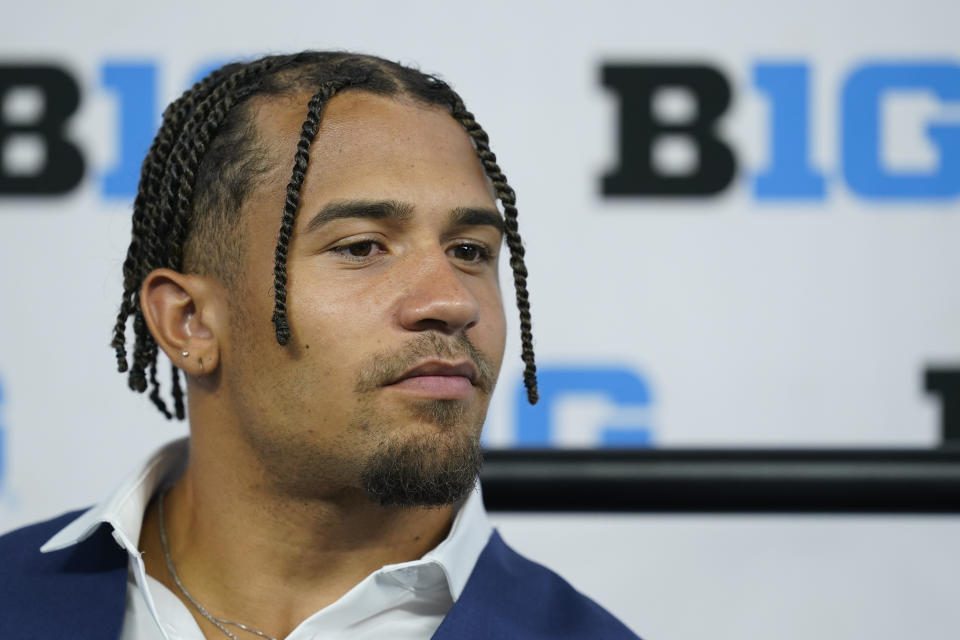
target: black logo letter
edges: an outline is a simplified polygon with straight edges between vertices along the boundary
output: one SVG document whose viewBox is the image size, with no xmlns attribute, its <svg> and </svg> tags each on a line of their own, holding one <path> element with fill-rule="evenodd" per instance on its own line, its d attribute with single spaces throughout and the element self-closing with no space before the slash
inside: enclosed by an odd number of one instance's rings
<svg viewBox="0 0 960 640">
<path fill-rule="evenodd" d="M 730 184 L 735 172 L 735 158 L 730 148 L 716 138 L 713 126 L 729 105 L 731 96 L 730 84 L 718 70 L 704 66 L 605 65 L 602 70 L 602 84 L 618 94 L 620 101 L 619 166 L 603 177 L 602 191 L 605 196 L 704 196 L 720 192 Z M 652 151 L 658 137 L 663 135 L 681 135 L 695 145 L 699 154 L 699 162 L 695 171 L 685 175 L 664 175 L 657 171 L 652 160 Z M 695 97 L 698 113 L 692 121 L 683 123 L 665 123 L 655 121 L 652 105 L 656 91 L 667 88 L 684 88 Z"/>
<path fill-rule="evenodd" d="M 26 175 L 12 171 L 4 162 L 0 162 L 0 195 L 37 195 L 66 193 L 81 181 L 84 170 L 83 158 L 78 148 L 63 138 L 63 131 L 67 118 L 77 109 L 79 102 L 79 89 L 74 79 L 60 68 L 49 66 L 0 66 L 0 106 L 5 104 L 12 89 L 24 88 L 37 90 L 43 96 L 43 108 L 28 122 L 8 122 L 6 116 L 0 115 L 0 159 L 4 156 L 8 144 L 16 137 L 30 137 L 41 143 L 46 153 L 45 161 L 36 172 Z"/>
<path fill-rule="evenodd" d="M 925 373 L 925 390 L 939 397 L 941 404 L 941 421 L 942 443 L 960 443 L 960 369 L 928 368 Z"/>
</svg>

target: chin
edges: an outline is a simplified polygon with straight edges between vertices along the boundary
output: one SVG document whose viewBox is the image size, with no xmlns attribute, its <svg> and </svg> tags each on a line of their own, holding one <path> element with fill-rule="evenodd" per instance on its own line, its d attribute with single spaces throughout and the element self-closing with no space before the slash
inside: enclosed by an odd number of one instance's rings
<svg viewBox="0 0 960 640">
<path fill-rule="evenodd" d="M 441 432 L 420 432 L 404 435 L 394 434 L 380 444 L 366 462 L 361 476 L 364 489 L 373 502 L 385 507 L 437 507 L 451 505 L 463 499 L 474 488 L 483 460 L 479 439 L 480 428 L 471 423 L 469 428 L 454 429 L 458 426 L 466 427 L 462 402 L 441 400 L 429 402 L 423 409 L 428 412 L 429 422 L 447 428 Z"/>
</svg>

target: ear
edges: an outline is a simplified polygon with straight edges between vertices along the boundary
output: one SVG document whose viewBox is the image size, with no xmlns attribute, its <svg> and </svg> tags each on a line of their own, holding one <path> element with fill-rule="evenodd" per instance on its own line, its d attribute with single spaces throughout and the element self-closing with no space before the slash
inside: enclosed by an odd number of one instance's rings
<svg viewBox="0 0 960 640">
<path fill-rule="evenodd" d="M 158 345 L 166 354 L 172 363 L 188 374 L 198 376 L 212 373 L 219 364 L 219 336 L 223 327 L 221 323 L 226 317 L 223 298 L 219 293 L 219 283 L 210 277 L 193 274 L 184 274 L 168 269 L 156 269 L 147 275 L 140 290 L 140 304 L 147 325 Z"/>
</svg>

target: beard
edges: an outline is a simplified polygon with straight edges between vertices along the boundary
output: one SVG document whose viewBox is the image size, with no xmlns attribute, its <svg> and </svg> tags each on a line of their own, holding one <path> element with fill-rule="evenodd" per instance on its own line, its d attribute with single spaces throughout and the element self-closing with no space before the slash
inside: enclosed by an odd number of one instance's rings
<svg viewBox="0 0 960 640">
<path fill-rule="evenodd" d="M 441 432 L 398 437 L 380 443 L 365 463 L 361 475 L 362 484 L 368 496 L 379 505 L 386 507 L 437 507 L 453 504 L 463 499 L 475 485 L 483 460 L 479 439 L 485 415 L 468 416 L 465 403 L 458 400 L 440 399 L 414 402 L 411 409 L 419 422 L 441 427 Z M 365 394 L 375 391 L 426 356 L 455 357 L 466 355 L 474 362 L 478 371 L 476 386 L 483 395 L 489 396 L 494 383 L 493 368 L 462 332 L 451 342 L 428 332 L 410 343 L 400 353 L 376 357 L 360 373 L 356 387 L 358 393 Z M 369 424 L 378 420 L 362 411 L 358 422 Z"/>
<path fill-rule="evenodd" d="M 479 437 L 473 436 L 474 429 L 465 430 L 461 427 L 458 434 L 423 435 L 387 442 L 376 450 L 375 454 L 368 458 L 361 474 L 362 486 L 371 500 L 383 507 L 438 507 L 453 504 L 463 499 L 474 488 L 483 460 Z M 429 409 L 446 415 L 457 412 L 459 408 L 438 407 Z"/>
<path fill-rule="evenodd" d="M 298 500 L 335 499 L 348 496 L 359 490 L 373 503 L 388 508 L 439 507 L 458 503 L 474 488 L 483 460 L 480 438 L 488 401 L 495 382 L 496 370 L 465 336 L 449 337 L 425 332 L 396 352 L 373 354 L 359 370 L 354 389 L 357 401 L 344 434 L 320 440 L 306 434 L 304 426 L 274 429 L 244 425 L 243 431 L 264 469 L 267 484 L 280 494 Z M 478 368 L 477 396 L 470 400 L 444 399 L 408 399 L 400 406 L 382 404 L 382 387 L 419 362 L 429 357 L 470 358 Z"/>
</svg>

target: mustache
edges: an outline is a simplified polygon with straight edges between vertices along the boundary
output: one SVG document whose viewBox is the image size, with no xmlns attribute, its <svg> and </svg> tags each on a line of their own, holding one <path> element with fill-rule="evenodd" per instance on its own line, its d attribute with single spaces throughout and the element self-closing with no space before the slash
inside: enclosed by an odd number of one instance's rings
<svg viewBox="0 0 960 640">
<path fill-rule="evenodd" d="M 375 353 L 359 372 L 355 390 L 360 393 L 373 391 L 395 380 L 405 372 L 429 357 L 450 359 L 469 358 L 477 368 L 478 374 L 475 385 L 486 394 L 491 393 L 495 382 L 493 367 L 487 358 L 477 349 L 463 331 L 450 338 L 434 332 L 424 332 L 396 351 Z"/>
</svg>

